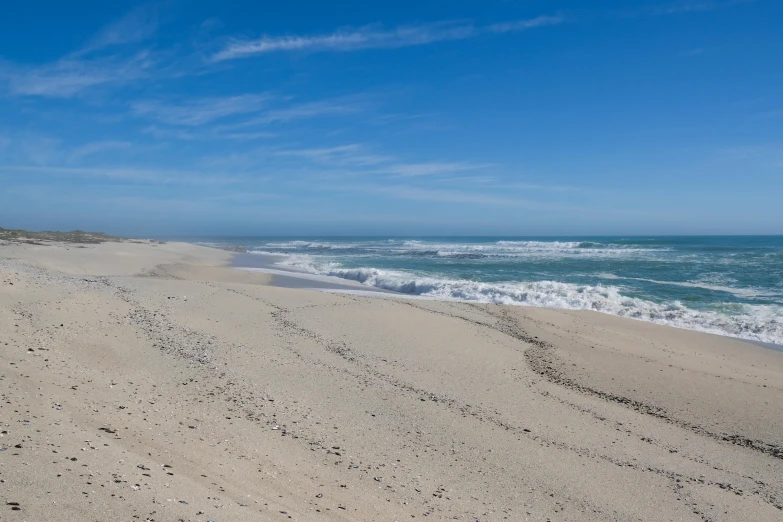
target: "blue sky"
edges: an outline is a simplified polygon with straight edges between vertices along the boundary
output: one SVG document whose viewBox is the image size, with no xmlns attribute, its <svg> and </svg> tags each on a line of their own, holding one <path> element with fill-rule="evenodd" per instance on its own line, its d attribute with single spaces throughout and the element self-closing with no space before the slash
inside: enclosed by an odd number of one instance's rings
<svg viewBox="0 0 783 522">
<path fill-rule="evenodd" d="M 783 233 L 783 31 L 783 3 L 776 0 L 524 1 L 225 2 L 44 2 L 32 0 L 4 7 L 0 31 L 0 226 L 57 229 L 97 229 L 124 234 L 214 234 L 259 235 L 324 234 L 473 235 Z"/>
</svg>

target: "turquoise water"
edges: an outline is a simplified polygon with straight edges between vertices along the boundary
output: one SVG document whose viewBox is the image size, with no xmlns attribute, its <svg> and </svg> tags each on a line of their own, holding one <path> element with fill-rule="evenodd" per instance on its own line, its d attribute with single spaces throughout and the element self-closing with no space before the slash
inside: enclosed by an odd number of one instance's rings
<svg viewBox="0 0 783 522">
<path fill-rule="evenodd" d="M 574 309 L 587 309 L 664 324 L 783 345 L 783 236 L 708 237 L 502 237 L 340 238 L 330 237 L 290 238 L 209 238 L 201 241 L 213 245 L 243 247 L 252 252 L 282 254 L 281 266 L 352 280 L 380 288 L 436 298 Z"/>
</svg>

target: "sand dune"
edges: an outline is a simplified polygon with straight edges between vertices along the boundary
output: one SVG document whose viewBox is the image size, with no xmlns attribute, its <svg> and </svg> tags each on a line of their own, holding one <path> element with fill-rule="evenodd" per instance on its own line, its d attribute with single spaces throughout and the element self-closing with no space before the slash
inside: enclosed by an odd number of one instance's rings
<svg viewBox="0 0 783 522">
<path fill-rule="evenodd" d="M 270 286 L 270 275 L 227 269 L 229 253 L 185 244 L 108 243 L 81 247 L 66 245 L 0 245 L 0 521 L 118 520 L 195 521 L 292 520 L 514 520 L 783 521 L 783 354 L 742 341 L 593 313 L 337 294 Z"/>
</svg>

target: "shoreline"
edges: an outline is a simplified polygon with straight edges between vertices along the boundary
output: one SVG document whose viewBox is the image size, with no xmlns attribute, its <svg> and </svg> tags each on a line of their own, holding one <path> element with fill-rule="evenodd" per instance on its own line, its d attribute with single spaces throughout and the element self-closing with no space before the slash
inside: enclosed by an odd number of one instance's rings
<svg viewBox="0 0 783 522">
<path fill-rule="evenodd" d="M 308 290 L 341 291 L 365 291 L 369 293 L 388 294 L 403 294 L 382 289 L 370 287 L 354 281 L 346 280 L 330 276 L 312 274 L 292 268 L 277 266 L 276 261 L 284 259 L 283 255 L 238 253 L 231 258 L 230 266 L 236 270 L 253 271 L 269 274 L 274 276 L 270 284 L 277 287 Z"/>
<path fill-rule="evenodd" d="M 70 246 L 0 246 L 0 379 L 4 386 L 0 406 L 0 502 L 4 520 L 265 520 L 470 520 L 601 521 L 605 520 L 768 521 L 783 515 L 783 439 L 778 421 L 783 403 L 783 354 L 738 340 L 591 312 L 430 300 L 376 299 L 390 294 L 359 295 L 273 286 L 276 275 L 231 268 L 231 253 L 182 243 Z"/>
<path fill-rule="evenodd" d="M 270 284 L 278 287 L 312 290 L 349 293 L 372 296 L 378 294 L 382 296 L 448 302 L 458 302 L 471 303 L 475 301 L 429 297 L 388 290 L 368 285 L 355 281 L 334 276 L 312 274 L 292 267 L 280 267 L 277 262 L 288 257 L 281 254 L 252 254 L 246 253 L 234 253 L 229 265 L 235 269 L 266 273 L 274 276 Z M 783 352 L 783 344 L 761 341 L 670 325 L 660 325 L 682 330 L 698 332 L 738 340 L 771 350 Z M 628 317 L 626 318 L 650 324 L 659 324 L 649 321 Z M 596 312 L 615 317 L 621 317 L 607 312 L 596 311 Z M 573 310 L 571 309 L 542 307 L 547 309 L 558 310 Z M 509 306 L 532 307 L 529 305 L 514 305 Z"/>
<path fill-rule="evenodd" d="M 741 340 L 775 351 L 783 352 L 783 345 L 772 343 L 742 339 Z"/>
</svg>

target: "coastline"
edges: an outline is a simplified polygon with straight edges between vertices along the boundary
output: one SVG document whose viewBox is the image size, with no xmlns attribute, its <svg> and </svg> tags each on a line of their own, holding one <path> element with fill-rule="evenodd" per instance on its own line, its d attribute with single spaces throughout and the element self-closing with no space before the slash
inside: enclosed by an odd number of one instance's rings
<svg viewBox="0 0 783 522">
<path fill-rule="evenodd" d="M 276 263 L 285 259 L 286 255 L 266 254 L 241 252 L 234 253 L 228 265 L 239 270 L 260 272 L 274 276 L 269 283 L 270 285 L 288 288 L 340 292 L 357 295 L 366 295 L 370 296 L 379 294 L 393 297 L 450 302 L 461 302 L 468 303 L 472 301 L 453 299 L 442 299 L 408 294 L 367 285 L 354 281 L 334 276 L 311 274 L 295 267 L 281 266 Z M 726 335 L 720 336 L 735 339 L 771 350 L 783 352 L 783 345 L 769 342 L 759 341 Z M 670 326 L 668 327 L 694 331 L 698 330 Z M 642 319 L 627 318 L 631 320 L 637 320 L 650 323 Z M 509 305 L 526 307 L 525 305 Z M 559 309 L 553 308 L 544 307 L 548 309 Z M 708 335 L 718 335 L 712 333 Z"/>
<path fill-rule="evenodd" d="M 771 350 L 783 352 L 783 345 L 781 345 L 773 343 L 769 343 L 757 341 L 746 341 L 751 343 Z"/>
<path fill-rule="evenodd" d="M 162 520 L 386 520 L 418 518 L 480 520 L 773 520 L 783 515 L 783 440 L 779 428 L 783 390 L 783 354 L 744 341 L 591 312 L 432 300 L 390 299 L 276 286 L 277 278 L 300 278 L 296 275 L 235 270 L 230 252 L 180 243 L 160 245 L 119 243 L 74 248 L 69 244 L 0 246 L 0 372 L 5 391 L 1 407 L 0 496 L 10 520 L 60 520 L 150 518 Z"/>
<path fill-rule="evenodd" d="M 334 277 L 311 274 L 291 267 L 283 267 L 274 264 L 286 257 L 282 256 L 260 254 L 235 253 L 230 262 L 231 267 L 238 270 L 266 273 L 274 276 L 269 284 L 273 286 L 296 289 L 334 291 L 358 291 L 371 293 L 404 295 L 397 292 L 367 286 L 360 283 Z"/>
</svg>

